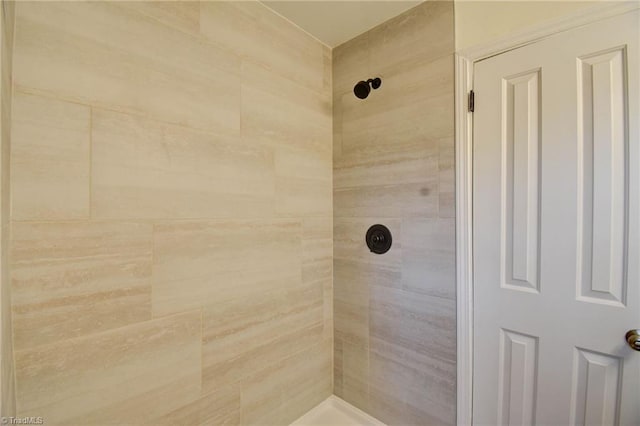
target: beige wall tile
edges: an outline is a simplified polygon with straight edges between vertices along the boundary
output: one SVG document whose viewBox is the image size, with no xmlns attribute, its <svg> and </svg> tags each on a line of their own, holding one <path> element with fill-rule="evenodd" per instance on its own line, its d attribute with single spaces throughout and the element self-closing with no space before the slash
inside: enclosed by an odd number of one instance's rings
<svg viewBox="0 0 640 426">
<path fill-rule="evenodd" d="M 451 219 L 454 214 L 454 188 L 453 157 L 454 116 L 453 2 L 426 2 L 334 49 L 333 63 L 334 101 L 334 304 L 335 340 L 334 392 L 390 425 L 451 424 L 455 421 L 455 277 L 453 272 L 455 231 Z M 376 223 L 386 224 L 392 232 L 393 244 L 390 251 L 381 256 L 370 253 L 364 241 L 367 228 Z M 364 100 L 357 99 L 351 90 L 357 81 L 375 77 L 382 78 L 382 86 Z"/>
<path fill-rule="evenodd" d="M 444 218 L 455 218 L 455 157 L 454 142 L 451 140 L 442 140 L 440 145 L 439 154 L 439 217 Z"/>
<path fill-rule="evenodd" d="M 89 217 L 90 192 L 90 109 L 85 106 L 27 94 L 17 91 L 14 95 L 13 108 L 11 163 L 11 180 L 12 216 L 13 220 L 36 219 L 76 219 Z"/>
<path fill-rule="evenodd" d="M 352 345 L 364 348 L 368 347 L 370 321 L 369 314 L 368 303 L 357 304 L 334 299 L 334 315 L 333 319 L 334 325 L 334 337 Z"/>
<path fill-rule="evenodd" d="M 101 218 L 201 218 L 257 216 L 269 216 L 272 210 L 275 190 L 273 156 L 268 148 L 243 144 L 239 138 L 200 132 L 135 116 L 95 109 L 93 113 L 92 140 L 92 170 L 93 216 Z"/>
<path fill-rule="evenodd" d="M 410 10 L 378 26 L 370 31 L 370 44 L 375 47 L 370 50 L 371 69 L 385 71 L 395 68 L 412 68 L 412 64 L 417 60 L 429 60 L 452 54 L 455 50 L 454 41 L 454 1 L 432 1 Z"/>
<path fill-rule="evenodd" d="M 356 83 L 362 80 L 366 80 L 375 77 L 371 74 L 372 70 L 369 65 L 371 52 L 369 42 L 371 33 L 367 32 L 333 49 L 333 55 L 332 59 L 333 65 L 333 86 L 334 102 L 337 95 L 341 95 L 348 92 L 353 96 L 353 89 Z"/>
<path fill-rule="evenodd" d="M 281 146 L 324 153 L 330 159 L 332 130 L 331 121 L 331 115 L 314 107 L 309 108 L 305 105 L 277 93 L 271 93 L 263 88 L 248 84 L 242 84 L 242 135 L 247 141 L 263 143 L 272 146 Z M 262 84 L 268 85 L 269 81 Z"/>
<path fill-rule="evenodd" d="M 342 398 L 343 398 L 362 410 L 366 411 L 370 411 L 369 390 L 370 385 L 369 380 L 369 345 L 365 346 L 357 344 L 353 344 L 346 340 L 341 341 L 343 374 L 342 379 Z"/>
<path fill-rule="evenodd" d="M 294 179 L 283 177 L 276 177 L 276 215 L 283 217 L 318 216 L 325 216 L 331 214 L 332 186 L 331 181 L 327 181 L 310 179 Z"/>
<path fill-rule="evenodd" d="M 159 316 L 233 299 L 247 297 L 253 294 L 294 287 L 301 282 L 301 226 L 298 220 L 260 220 L 253 221 L 176 222 L 159 224 L 155 227 L 154 245 L 153 288 L 153 316 Z"/>
<path fill-rule="evenodd" d="M 14 61 L 15 83 L 37 91 L 103 107 L 154 117 L 168 122 L 221 132 L 238 132 L 240 125 L 240 99 L 239 58 L 201 39 L 165 25 L 153 18 L 111 2 L 98 3 L 94 2 L 78 3 L 51 2 L 42 4 L 23 2 L 18 5 L 15 57 Z"/>
<path fill-rule="evenodd" d="M 335 217 L 368 217 L 373 213 L 385 217 L 399 218 L 406 217 L 437 217 L 438 211 L 438 181 L 437 176 L 432 179 L 417 183 L 395 185 L 373 186 L 367 186 L 334 190 L 334 211 Z"/>
<path fill-rule="evenodd" d="M 381 355 L 373 350 L 370 355 L 370 381 L 371 407 L 373 411 L 381 413 L 381 418 L 390 425 L 421 424 L 428 424 L 451 425 L 455 424 L 455 396 L 455 386 L 452 386 L 452 381 L 441 374 L 434 375 L 428 372 L 408 366 L 405 360 L 399 361 Z M 391 408 L 392 403 L 395 407 Z"/>
<path fill-rule="evenodd" d="M 370 308 L 369 312 L 370 336 L 399 346 L 408 348 L 416 352 L 437 358 L 451 361 L 456 359 L 455 318 L 455 301 L 387 287 L 372 286 L 370 290 Z"/>
<path fill-rule="evenodd" d="M 333 332 L 332 251 L 332 51 L 257 2 L 108 2 L 19 4 L 15 57 L 16 85 L 26 97 L 51 103 L 28 110 L 40 120 L 60 116 L 52 125 L 55 142 L 75 146 L 68 124 L 76 121 L 80 111 L 89 112 L 87 180 L 73 179 L 73 185 L 87 184 L 90 192 L 80 216 L 74 203 L 66 201 L 64 212 L 23 218 L 50 221 L 46 223 L 13 223 L 21 229 L 13 248 L 18 254 L 15 284 L 20 294 L 13 308 L 19 323 L 19 403 L 23 413 L 44 413 L 51 424 L 211 424 L 266 423 L 287 424 L 330 394 Z M 48 184 L 59 184 L 75 168 L 50 169 L 57 172 Z M 45 183 L 35 182 L 33 190 L 46 191 Z M 64 191 L 54 187 L 47 195 Z"/>
<path fill-rule="evenodd" d="M 38 223 L 13 223 L 12 230 L 11 271 L 14 337 L 16 350 L 23 350 L 151 319 L 151 262 L 152 226 L 147 224 L 123 223 L 106 223 L 56 222 Z"/>
<path fill-rule="evenodd" d="M 324 86 L 324 71 L 323 62 L 324 46 L 258 2 L 202 2 L 201 7 L 201 32 L 206 38 L 244 58 L 265 66 L 314 90 L 322 90 Z"/>
<path fill-rule="evenodd" d="M 186 32 L 198 34 L 200 25 L 200 2 L 196 1 L 130 1 L 128 2 L 121 2 L 119 6 L 134 10 L 149 16 L 169 25 Z"/>
<path fill-rule="evenodd" d="M 455 300 L 455 238 L 455 223 L 454 219 L 405 219 L 402 223 L 403 246 L 402 261 L 402 287 L 407 290 Z"/>
<path fill-rule="evenodd" d="M 12 95 L 12 64 L 15 21 L 15 2 L 3 2 L 0 11 L 0 91 L 2 95 L 0 99 L 0 323 L 0 379 L 0 410 L 3 416 L 15 416 L 16 412 L 15 377 L 13 354 L 11 306 L 11 290 L 8 264 L 9 260 L 10 240 L 9 236 L 10 226 L 10 163 Z"/>
<path fill-rule="evenodd" d="M 159 418 L 154 418 L 145 424 L 154 425 L 181 426 L 231 426 L 240 425 L 240 394 L 239 387 L 235 386 L 224 388 L 220 388 L 199 398 L 193 402 L 187 404 Z"/>
<path fill-rule="evenodd" d="M 279 363 L 270 366 L 246 378 L 242 384 L 243 388 L 241 395 L 242 425 L 288 424 L 319 403 L 331 394 L 331 346 L 327 340 L 322 342 L 308 346 Z"/>
<path fill-rule="evenodd" d="M 138 424 L 152 417 L 160 416 L 197 399 L 200 394 L 201 315 L 199 310 L 171 317 L 145 322 L 115 330 L 16 352 L 18 410 L 19 416 L 43 416 L 49 424 L 78 424 L 123 423 Z"/>
<path fill-rule="evenodd" d="M 322 340 L 323 333 L 322 298 L 315 297 L 309 302 L 288 308 L 281 307 L 267 312 L 264 307 L 254 304 L 246 304 L 251 308 L 255 308 L 255 312 L 242 311 L 246 316 L 235 324 L 226 323 L 226 328 L 221 329 L 215 322 L 219 321 L 220 315 L 214 308 L 205 309 L 205 314 L 203 350 L 203 386 L 205 391 L 224 385 L 240 383 L 246 383 L 252 375 Z"/>
</svg>

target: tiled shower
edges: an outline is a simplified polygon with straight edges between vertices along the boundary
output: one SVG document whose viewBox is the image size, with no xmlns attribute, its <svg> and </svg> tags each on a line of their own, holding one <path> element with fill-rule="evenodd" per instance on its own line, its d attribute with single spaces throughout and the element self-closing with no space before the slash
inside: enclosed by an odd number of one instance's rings
<svg viewBox="0 0 640 426">
<path fill-rule="evenodd" d="M 287 425 L 333 394 L 389 425 L 455 424 L 456 366 L 454 242 L 454 42 L 453 1 L 428 1 L 331 50 L 259 2 L 2 2 L 2 277 L 2 415 L 42 417 L 45 424 Z M 383 256 L 369 252 L 363 238 L 372 224 L 385 224 L 393 235 L 393 247 Z M 353 96 L 355 82 L 379 76 L 383 84 L 364 101 Z"/>
</svg>

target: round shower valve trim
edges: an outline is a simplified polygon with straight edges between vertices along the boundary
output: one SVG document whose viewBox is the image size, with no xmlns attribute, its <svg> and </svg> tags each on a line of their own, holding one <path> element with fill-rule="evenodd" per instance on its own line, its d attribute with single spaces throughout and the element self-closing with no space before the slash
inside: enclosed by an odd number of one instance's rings
<svg viewBox="0 0 640 426">
<path fill-rule="evenodd" d="M 383 254 L 387 252 L 391 247 L 392 243 L 392 237 L 391 233 L 387 227 L 381 224 L 375 224 L 369 228 L 366 234 L 366 243 L 371 252 L 378 254 Z"/>
</svg>

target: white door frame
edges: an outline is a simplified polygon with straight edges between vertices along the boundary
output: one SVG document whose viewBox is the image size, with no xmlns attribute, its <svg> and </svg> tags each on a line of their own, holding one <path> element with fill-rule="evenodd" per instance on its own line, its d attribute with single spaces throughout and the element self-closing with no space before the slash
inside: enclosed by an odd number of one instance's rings
<svg viewBox="0 0 640 426">
<path fill-rule="evenodd" d="M 640 8 L 639 0 L 612 4 L 607 1 L 565 17 L 530 27 L 525 30 L 491 42 L 478 45 L 457 52 L 455 60 L 455 122 L 456 132 L 455 139 L 456 159 L 456 262 L 457 318 L 457 425 L 472 425 L 473 361 L 473 254 L 472 246 L 473 180 L 473 160 L 472 156 L 473 140 L 473 114 L 468 111 L 468 92 L 473 89 L 473 72 L 475 62 L 542 40 L 552 35 L 594 22 L 635 10 Z"/>
</svg>

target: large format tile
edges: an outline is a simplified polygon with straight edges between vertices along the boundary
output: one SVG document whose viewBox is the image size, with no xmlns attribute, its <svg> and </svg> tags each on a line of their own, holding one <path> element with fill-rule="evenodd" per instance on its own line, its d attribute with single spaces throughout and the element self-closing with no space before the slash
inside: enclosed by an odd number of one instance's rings
<svg viewBox="0 0 640 426">
<path fill-rule="evenodd" d="M 233 426 L 240 425 L 240 391 L 238 386 L 231 386 L 224 388 L 219 388 L 169 413 L 150 420 L 144 424 L 155 425 L 178 426 Z"/>
<path fill-rule="evenodd" d="M 358 344 L 353 344 L 337 336 L 334 343 L 336 349 L 334 352 L 335 359 L 334 361 L 339 367 L 335 378 L 334 391 L 336 395 L 348 401 L 352 404 L 364 411 L 370 411 L 369 398 L 369 350 L 368 346 L 362 346 Z"/>
<path fill-rule="evenodd" d="M 200 25 L 200 1 L 129 1 L 127 2 L 121 2 L 120 6 L 137 11 L 158 20 L 163 23 L 189 33 L 198 34 Z"/>
<path fill-rule="evenodd" d="M 273 154 L 268 148 L 243 144 L 239 138 L 206 133 L 131 115 L 95 109 L 93 113 L 92 140 L 92 209 L 94 217 L 107 218 L 170 218 L 267 217 L 273 209 L 275 189 Z"/>
<path fill-rule="evenodd" d="M 370 304 L 369 308 L 370 326 L 370 336 L 411 350 L 421 354 L 447 360 L 456 360 L 456 338 L 455 333 L 456 327 L 455 300 L 429 296 L 388 287 L 373 286 L 370 290 Z"/>
<path fill-rule="evenodd" d="M 444 218 L 455 218 L 455 198 L 456 194 L 455 189 L 455 151 L 453 138 L 450 138 L 441 140 L 439 150 L 439 217 Z"/>
<path fill-rule="evenodd" d="M 240 93 L 239 58 L 200 38 L 163 24 L 154 18 L 112 2 L 67 3 L 63 2 L 33 3 L 21 2 L 18 6 L 14 64 L 15 83 L 34 90 L 81 102 L 157 118 L 164 121 L 198 128 L 237 133 L 240 127 Z"/>
<path fill-rule="evenodd" d="M 316 296 L 313 303 L 313 296 L 310 302 L 294 302 L 284 299 L 278 308 L 265 307 L 255 303 L 246 303 L 247 308 L 243 310 L 235 309 L 242 314 L 242 319 L 234 315 L 227 321 L 221 321 L 221 312 L 227 312 L 238 304 L 227 303 L 223 310 L 211 306 L 204 311 L 203 360 L 203 389 L 207 391 L 226 385 L 241 383 L 268 366 L 276 364 L 291 355 L 322 340 L 323 332 L 323 323 L 321 299 Z M 292 303 L 293 307 L 285 307 L 287 302 Z"/>
<path fill-rule="evenodd" d="M 151 318 L 151 307 L 152 226 L 147 224 L 94 222 L 90 223 L 72 222 L 52 222 L 40 223 L 27 222 L 12 224 L 11 268 L 14 339 L 16 351 L 123 326 Z"/>
<path fill-rule="evenodd" d="M 330 341 L 323 341 L 318 343 L 308 345 L 302 350 L 272 365 L 266 365 L 259 371 L 246 377 L 242 383 L 241 401 L 242 425 L 266 425 L 289 424 L 307 411 L 327 398 L 331 393 L 331 348 Z"/>
<path fill-rule="evenodd" d="M 455 345 L 454 202 L 454 73 L 453 2 L 425 2 L 334 49 L 333 65 L 334 97 L 334 315 L 335 331 L 334 354 L 334 389 L 336 394 L 390 425 L 454 424 L 455 420 Z M 386 224 L 392 232 L 393 244 L 390 251 L 382 255 L 371 254 L 365 244 L 365 232 L 374 223 Z M 360 80 L 374 77 L 382 78 L 382 86 L 363 101 L 352 94 L 353 85 Z"/>
<path fill-rule="evenodd" d="M 13 220 L 36 219 L 48 220 L 59 219 L 76 219 L 89 217 L 90 201 L 90 109 L 85 106 L 27 94 L 17 91 L 13 95 L 11 158 L 11 203 Z"/>
<path fill-rule="evenodd" d="M 267 292 L 294 287 L 301 282 L 301 226 L 298 220 L 256 220 L 252 221 L 221 221 L 169 222 L 156 224 L 154 233 L 153 300 L 153 316 L 159 316 Z"/>
<path fill-rule="evenodd" d="M 263 87 L 242 83 L 242 135 L 247 141 L 263 143 L 272 146 L 278 146 L 315 151 L 321 153 L 325 153 L 326 158 L 330 158 L 332 133 L 331 116 L 328 112 L 320 111 L 315 107 L 308 107 L 279 93 L 273 93 Z M 263 83 L 269 85 L 268 81 Z"/>
<path fill-rule="evenodd" d="M 394 69 L 411 69 L 415 67 L 415 62 L 435 59 L 453 53 L 455 49 L 454 42 L 454 1 L 443 0 L 445 1 L 428 1 L 401 14 L 372 29 L 369 33 L 371 49 L 370 54 L 370 65 L 372 69 L 380 70 L 385 72 Z"/>
<path fill-rule="evenodd" d="M 12 59 L 14 51 L 13 46 L 15 23 L 15 2 L 3 2 L 0 11 L 0 131 L 0 343 L 0 356 L 2 360 L 0 364 L 0 404 L 3 416 L 16 416 L 15 377 L 12 339 L 7 337 L 12 335 L 11 294 L 10 276 L 8 267 L 9 261 L 10 239 L 10 164 L 12 101 L 13 96 L 12 79 Z"/>
<path fill-rule="evenodd" d="M 370 389 L 370 395 L 373 407 L 378 406 L 378 402 L 384 397 L 397 398 L 400 403 L 395 418 L 387 419 L 389 424 L 404 424 L 411 423 L 411 417 L 416 416 L 421 419 L 420 424 L 454 424 L 455 416 L 455 360 L 448 361 L 418 353 L 409 349 L 372 337 L 370 345 Z M 382 403 L 382 412 L 386 404 Z"/>
<path fill-rule="evenodd" d="M 325 89 L 324 58 L 325 47 L 310 36 L 303 33 L 297 28 L 258 2 L 201 2 L 200 30 L 203 36 L 243 58 L 270 68 L 282 75 L 311 89 L 319 91 Z"/>
<path fill-rule="evenodd" d="M 18 402 L 18 415 L 23 416 L 43 416 L 49 424 L 97 424 L 106 422 L 112 424 L 138 424 L 152 417 L 161 416 L 195 400 L 200 395 L 201 331 L 201 315 L 199 310 L 171 317 L 150 321 L 80 338 L 65 340 L 41 347 L 15 352 Z"/>
<path fill-rule="evenodd" d="M 402 223 L 403 246 L 402 259 L 402 288 L 411 291 L 455 300 L 455 224 L 454 219 L 404 219 Z"/>
<path fill-rule="evenodd" d="M 438 211 L 438 182 L 437 175 L 432 178 L 428 177 L 422 182 L 407 184 L 371 186 L 358 187 L 334 190 L 334 211 L 335 217 L 353 217 L 360 218 L 369 217 L 374 213 L 382 217 L 396 218 L 409 217 L 437 217 Z"/>
<path fill-rule="evenodd" d="M 332 217 L 315 217 L 313 218 L 304 218 L 302 222 L 302 282 L 304 286 L 310 285 L 316 288 L 320 286 L 322 290 L 324 330 L 325 338 L 331 338 L 333 334 L 333 226 Z"/>
</svg>

